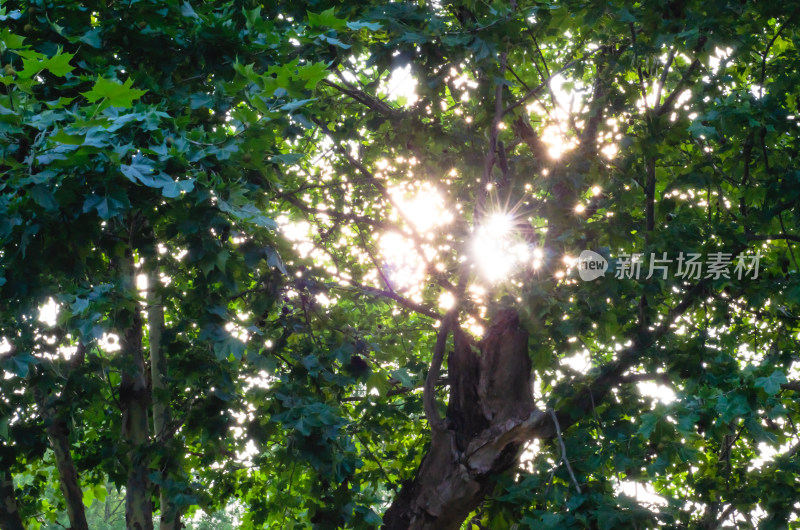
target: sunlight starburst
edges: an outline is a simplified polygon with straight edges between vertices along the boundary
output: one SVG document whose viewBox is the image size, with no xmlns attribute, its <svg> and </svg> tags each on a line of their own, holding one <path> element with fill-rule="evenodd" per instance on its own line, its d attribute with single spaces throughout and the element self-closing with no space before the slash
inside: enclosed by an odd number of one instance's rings
<svg viewBox="0 0 800 530">
<path fill-rule="evenodd" d="M 498 212 L 487 217 L 485 222 L 476 230 L 472 244 L 472 250 L 473 258 L 480 272 L 485 279 L 493 283 L 507 279 L 521 265 L 530 261 L 533 254 L 530 243 L 522 239 L 516 230 L 515 218 L 508 212 Z"/>
</svg>

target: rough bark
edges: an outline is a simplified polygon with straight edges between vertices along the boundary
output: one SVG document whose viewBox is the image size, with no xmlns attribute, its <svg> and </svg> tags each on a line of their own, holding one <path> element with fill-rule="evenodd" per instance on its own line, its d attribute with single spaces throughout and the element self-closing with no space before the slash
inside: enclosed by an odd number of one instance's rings
<svg viewBox="0 0 800 530">
<path fill-rule="evenodd" d="M 120 389 L 120 404 L 122 411 L 122 438 L 128 446 L 129 467 L 126 491 L 126 525 L 129 530 L 153 530 L 152 506 L 148 476 L 148 464 L 147 449 L 149 441 L 148 410 L 150 403 L 142 341 L 142 318 L 138 307 L 134 306 L 127 310 L 130 314 L 130 323 L 121 341 L 124 366 L 122 370 Z M 134 290 L 134 270 L 131 256 L 126 256 L 124 275 L 129 290 Z"/>
<path fill-rule="evenodd" d="M 413 479 L 405 484 L 384 517 L 384 529 L 458 529 L 463 521 L 479 504 L 495 484 L 495 476 L 506 471 L 515 465 L 522 446 L 529 436 L 529 428 L 541 422 L 544 414 L 535 409 L 532 395 L 531 366 L 527 350 L 527 333 L 520 328 L 517 314 L 507 309 L 499 314 L 479 345 L 480 355 L 474 352 L 467 337 L 455 329 L 454 334 L 454 351 L 449 355 L 448 366 L 451 388 L 447 417 L 447 429 L 443 432 L 433 431 L 430 448 Z"/>
<path fill-rule="evenodd" d="M 18 510 L 12 477 L 9 471 L 0 471 L 0 530 L 25 530 Z"/>
</svg>

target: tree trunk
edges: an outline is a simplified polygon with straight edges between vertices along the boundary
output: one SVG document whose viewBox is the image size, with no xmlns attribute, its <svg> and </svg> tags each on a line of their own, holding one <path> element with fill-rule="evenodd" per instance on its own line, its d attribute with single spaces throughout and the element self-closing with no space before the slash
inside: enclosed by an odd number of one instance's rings
<svg viewBox="0 0 800 530">
<path fill-rule="evenodd" d="M 89 530 L 83 502 L 83 495 L 78 476 L 71 453 L 69 438 L 69 430 L 63 410 L 59 411 L 57 406 L 58 402 L 55 398 L 47 398 L 35 387 L 34 392 L 36 396 L 46 428 L 48 439 L 53 450 L 60 481 L 60 488 L 64 498 L 70 524 L 72 530 Z M 81 342 L 75 355 L 68 364 L 67 375 L 74 369 L 82 364 L 85 357 L 85 347 Z"/>
<path fill-rule="evenodd" d="M 383 516 L 384 529 L 458 529 L 471 512 L 476 509 L 495 484 L 494 476 L 515 467 L 520 450 L 534 428 L 542 421 L 545 414 L 535 408 L 532 392 L 531 365 L 527 349 L 527 333 L 520 328 L 517 314 L 509 309 L 499 313 L 480 344 L 480 356 L 474 352 L 467 337 L 456 328 L 454 332 L 454 350 L 447 359 L 451 387 L 445 431 L 433 431 L 431 445 L 414 478 L 403 486 L 395 501 Z"/>
<path fill-rule="evenodd" d="M 448 364 L 451 386 L 446 429 L 432 432 L 431 445 L 414 478 L 404 484 L 396 499 L 383 516 L 384 529 L 457 529 L 463 521 L 481 502 L 494 485 L 493 476 L 516 466 L 519 449 L 530 439 L 550 440 L 591 412 L 620 381 L 626 371 L 661 337 L 668 332 L 675 319 L 686 311 L 705 290 L 703 281 L 692 288 L 656 329 L 637 333 L 628 347 L 619 352 L 616 360 L 605 365 L 597 376 L 585 381 L 559 409 L 548 414 L 535 408 L 532 399 L 530 361 L 527 355 L 527 334 L 520 329 L 517 315 L 509 309 L 499 313 L 480 345 L 481 355 L 476 361 L 467 339 L 456 329 L 453 353 Z M 480 433 L 469 432 L 467 425 L 483 429 Z"/>
<path fill-rule="evenodd" d="M 60 487 L 64 497 L 70 524 L 72 530 L 88 530 L 88 523 L 86 518 L 82 492 L 71 454 L 68 433 L 67 422 L 62 418 L 57 418 L 51 409 L 45 416 L 50 423 L 47 427 L 48 438 L 53 449 L 60 480 Z"/>
<path fill-rule="evenodd" d="M 0 471 L 0 530 L 26 530 L 20 517 L 17 505 L 11 472 L 6 471 Z"/>
<path fill-rule="evenodd" d="M 166 428 L 170 422 L 171 414 L 168 390 L 165 380 L 167 375 L 167 362 L 161 341 L 164 319 L 163 301 L 157 291 L 160 282 L 158 266 L 153 256 L 154 263 L 150 265 L 150 272 L 148 276 L 148 310 L 147 314 L 150 357 L 154 440 L 161 441 L 166 432 Z M 159 489 L 160 519 L 159 526 L 160 530 L 178 530 L 182 528 L 179 509 L 171 499 L 170 491 L 165 486 L 169 478 L 169 470 L 174 467 L 174 460 L 170 455 L 164 461 L 161 475 L 162 483 Z"/>
<path fill-rule="evenodd" d="M 121 341 L 123 366 L 121 375 L 120 394 L 120 402 L 123 417 L 122 426 L 122 438 L 128 446 L 129 467 L 126 491 L 126 527 L 132 530 L 153 530 L 152 506 L 148 476 L 148 460 L 147 452 L 149 440 L 148 413 L 150 395 L 147 383 L 142 341 L 142 318 L 139 308 L 135 305 L 127 310 L 130 324 Z M 135 282 L 132 255 L 125 256 L 122 274 L 129 294 L 135 289 Z"/>
</svg>

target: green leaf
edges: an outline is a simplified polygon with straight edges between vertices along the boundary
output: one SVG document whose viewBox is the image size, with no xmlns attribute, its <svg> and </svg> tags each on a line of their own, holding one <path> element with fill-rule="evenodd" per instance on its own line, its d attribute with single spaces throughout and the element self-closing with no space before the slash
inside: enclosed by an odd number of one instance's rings
<svg viewBox="0 0 800 530">
<path fill-rule="evenodd" d="M 11 368 L 12 372 L 16 374 L 19 377 L 23 378 L 27 377 L 30 369 L 30 365 L 38 363 L 35 357 L 28 353 L 18 353 L 10 358 Z"/>
<path fill-rule="evenodd" d="M 138 181 L 140 182 L 149 181 L 150 177 L 154 172 L 154 163 L 147 158 L 139 154 L 135 154 L 132 158 L 131 164 L 124 164 L 120 165 L 121 172 L 132 182 L 136 183 Z"/>
<path fill-rule="evenodd" d="M 59 206 L 52 192 L 49 187 L 40 184 L 32 187 L 29 192 L 34 201 L 48 211 L 58 210 Z"/>
<path fill-rule="evenodd" d="M 644 413 L 640 418 L 640 426 L 637 432 L 641 434 L 644 438 L 649 439 L 653 431 L 657 425 L 660 420 L 660 418 L 657 414 L 653 413 Z"/>
<path fill-rule="evenodd" d="M 280 163 L 286 165 L 291 165 L 295 164 L 301 160 L 306 156 L 301 153 L 285 153 L 283 154 L 273 155 L 269 157 L 270 162 L 275 162 Z"/>
<path fill-rule="evenodd" d="M 414 386 L 414 383 L 408 372 L 404 367 L 399 369 L 393 370 L 390 373 L 393 378 L 400 382 L 403 387 L 409 388 Z"/>
<path fill-rule="evenodd" d="M 319 39 L 332 45 L 338 47 L 342 49 L 348 49 L 352 46 L 344 43 L 337 38 L 322 34 L 318 36 Z"/>
<path fill-rule="evenodd" d="M 304 88 L 309 89 L 315 88 L 318 83 L 329 75 L 329 64 L 325 62 L 317 62 L 312 64 L 299 67 L 298 70 L 298 75 L 301 79 L 306 81 Z M 310 102 L 315 100 L 304 100 Z"/>
<path fill-rule="evenodd" d="M 39 57 L 32 57 L 23 59 L 23 70 L 17 73 L 21 79 L 29 79 L 36 75 L 43 70 L 48 70 L 54 75 L 62 77 L 75 69 L 68 63 L 74 56 L 74 54 L 60 52 L 49 59 L 43 56 Z"/>
<path fill-rule="evenodd" d="M 80 37 L 80 41 L 96 49 L 102 49 L 102 41 L 100 37 L 101 33 L 101 28 L 98 27 L 88 31 L 84 35 Z"/>
<path fill-rule="evenodd" d="M 315 101 L 315 99 L 305 99 L 303 100 L 295 100 L 280 107 L 280 109 L 290 113 L 300 108 L 308 103 Z"/>
<path fill-rule="evenodd" d="M 154 188 L 162 188 L 173 185 L 178 185 L 171 179 L 162 173 L 157 173 L 155 169 L 155 162 L 138 153 L 133 155 L 131 164 L 120 164 L 120 171 L 132 182 L 138 182 L 146 186 Z M 171 187 L 167 192 L 171 194 L 176 191 Z M 179 194 L 180 186 L 177 191 Z"/>
<path fill-rule="evenodd" d="M 190 96 L 190 106 L 192 109 L 205 108 L 212 108 L 213 98 L 210 94 L 202 93 L 195 93 Z"/>
<path fill-rule="evenodd" d="M 267 217 L 252 204 L 249 203 L 242 206 L 236 206 L 224 201 L 219 201 L 219 209 L 224 212 L 228 213 L 239 220 L 252 223 L 266 228 L 273 229 L 277 228 L 277 223 L 273 220 Z"/>
<path fill-rule="evenodd" d="M 83 503 L 87 508 L 91 506 L 94 500 L 94 488 L 83 488 Z"/>
<path fill-rule="evenodd" d="M 13 10 L 7 13 L 4 7 L 0 11 L 0 21 L 5 21 L 9 19 L 13 20 L 17 20 L 22 17 L 22 13 L 18 10 Z"/>
<path fill-rule="evenodd" d="M 301 418 L 295 423 L 294 428 L 304 436 L 309 436 L 311 431 L 310 428 L 309 421 Z"/>
<path fill-rule="evenodd" d="M 164 185 L 162 188 L 162 195 L 167 198 L 175 198 L 181 196 L 182 193 L 187 192 L 185 193 L 191 192 L 194 188 L 195 183 L 194 179 L 186 179 L 181 181 L 174 181 Z"/>
<path fill-rule="evenodd" d="M 64 129 L 58 129 L 55 133 L 50 135 L 49 138 L 51 140 L 62 144 L 71 145 L 82 145 L 84 142 L 84 135 L 75 134 L 71 134 L 67 133 Z"/>
<path fill-rule="evenodd" d="M 188 1 L 184 1 L 181 7 L 180 12 L 182 16 L 196 19 L 200 18 L 191 5 Z"/>
<path fill-rule="evenodd" d="M 346 19 L 340 19 L 335 16 L 333 7 L 318 14 L 313 13 L 309 11 L 308 14 L 309 27 L 325 27 L 335 29 L 343 29 L 346 25 Z"/>
<path fill-rule="evenodd" d="M 277 268 L 283 275 L 288 275 L 288 272 L 279 254 L 274 248 L 270 247 L 266 247 L 265 251 L 267 258 L 267 262 L 268 266 Z"/>
<path fill-rule="evenodd" d="M 83 313 L 87 309 L 89 305 L 89 300 L 85 298 L 78 297 L 70 306 L 71 312 L 75 315 L 79 315 Z"/>
<path fill-rule="evenodd" d="M 766 393 L 770 395 L 775 395 L 780 391 L 781 385 L 786 383 L 788 381 L 785 374 L 779 370 L 774 370 L 768 377 L 760 377 L 756 379 L 754 386 L 759 388 L 763 388 Z"/>
<path fill-rule="evenodd" d="M 147 91 L 131 88 L 132 80 L 128 79 L 123 83 L 119 83 L 115 81 L 106 79 L 99 75 L 98 78 L 91 90 L 81 93 L 90 103 L 94 103 L 100 100 L 106 100 L 110 106 L 126 108 L 132 106 L 132 102 L 144 95 Z"/>
<path fill-rule="evenodd" d="M 237 360 L 241 360 L 245 350 L 245 344 L 240 340 L 234 337 L 228 337 L 222 341 L 214 343 L 214 352 L 217 359 L 220 360 L 228 359 L 232 357 Z"/>
<path fill-rule="evenodd" d="M 59 52 L 58 54 L 45 61 L 45 68 L 50 71 L 53 75 L 62 77 L 74 70 L 74 67 L 69 64 L 69 62 L 74 56 L 74 54 L 68 53 L 63 53 Z"/>
<path fill-rule="evenodd" d="M 96 484 L 93 488 L 93 494 L 96 499 L 101 502 L 104 502 L 108 494 L 108 491 L 104 485 L 100 484 Z"/>
<path fill-rule="evenodd" d="M 21 48 L 25 39 L 25 37 L 12 33 L 10 29 L 7 27 L 0 30 L 0 52 L 7 50 L 15 50 Z"/>
<path fill-rule="evenodd" d="M 87 197 L 83 205 L 83 212 L 87 213 L 93 210 L 96 210 L 99 217 L 104 220 L 107 220 L 117 216 L 125 210 L 125 204 L 116 198 L 109 196 L 104 196 L 92 195 Z"/>
<path fill-rule="evenodd" d="M 712 138 L 716 137 L 716 130 L 712 127 L 706 126 L 701 123 L 702 122 L 695 120 L 687 130 L 696 138 L 703 137 L 708 138 Z"/>
<path fill-rule="evenodd" d="M 717 403 L 715 408 L 721 415 L 721 419 L 726 423 L 733 419 L 733 418 L 747 414 L 752 410 L 745 396 L 739 393 L 731 396 L 722 396 Z"/>
</svg>

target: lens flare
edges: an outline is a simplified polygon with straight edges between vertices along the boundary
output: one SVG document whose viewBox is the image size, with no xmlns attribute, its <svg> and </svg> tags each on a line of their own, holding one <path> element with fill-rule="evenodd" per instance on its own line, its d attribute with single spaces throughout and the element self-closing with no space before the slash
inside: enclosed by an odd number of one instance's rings
<svg viewBox="0 0 800 530">
<path fill-rule="evenodd" d="M 484 223 L 476 230 L 472 244 L 473 257 L 483 277 L 491 282 L 497 282 L 508 278 L 522 264 L 530 261 L 533 254 L 531 245 L 520 238 L 515 229 L 515 220 L 509 213 L 501 212 L 487 217 Z"/>
</svg>

